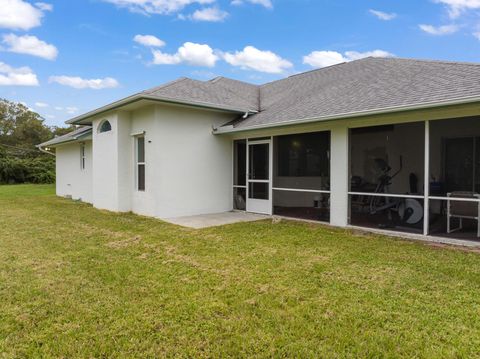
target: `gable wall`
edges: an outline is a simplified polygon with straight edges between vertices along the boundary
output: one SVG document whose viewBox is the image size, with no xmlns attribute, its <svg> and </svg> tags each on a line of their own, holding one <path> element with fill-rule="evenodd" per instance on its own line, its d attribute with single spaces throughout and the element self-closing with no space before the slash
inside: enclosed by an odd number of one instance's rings
<svg viewBox="0 0 480 359">
<path fill-rule="evenodd" d="M 56 147 L 56 194 L 63 197 L 68 196 L 76 200 L 81 200 L 88 203 L 92 203 L 92 141 L 85 141 L 86 158 L 85 169 L 81 170 L 81 164 L 80 143 L 67 144 Z"/>
</svg>

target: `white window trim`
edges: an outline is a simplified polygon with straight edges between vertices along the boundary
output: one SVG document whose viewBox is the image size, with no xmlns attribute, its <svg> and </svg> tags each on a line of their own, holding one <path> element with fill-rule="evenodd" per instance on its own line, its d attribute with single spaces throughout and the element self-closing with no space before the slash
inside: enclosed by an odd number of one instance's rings
<svg viewBox="0 0 480 359">
<path fill-rule="evenodd" d="M 348 195 L 366 196 L 377 197 L 388 197 L 393 198 L 414 199 L 425 199 L 425 195 L 417 195 L 401 194 L 387 193 L 381 192 L 383 193 L 369 192 L 350 192 L 352 191 L 348 192 Z"/>
<path fill-rule="evenodd" d="M 135 167 L 135 190 L 138 192 L 145 192 L 146 186 L 146 157 L 145 132 L 142 132 L 142 133 L 136 136 L 134 136 L 134 145 Z M 144 140 L 144 161 L 139 163 L 138 158 L 138 140 L 141 138 L 145 139 Z M 143 165 L 145 170 L 144 175 L 144 189 L 139 189 L 139 170 L 138 170 L 140 165 Z"/>
<path fill-rule="evenodd" d="M 273 187 L 274 192 L 275 191 L 294 192 L 316 193 L 325 194 L 331 194 L 331 191 L 329 190 L 319 190 L 300 188 L 285 188 Z"/>
<path fill-rule="evenodd" d="M 130 136 L 135 137 L 144 137 L 145 133 L 145 131 L 141 131 L 139 132 L 135 132 L 130 134 Z"/>
<path fill-rule="evenodd" d="M 81 143 L 80 146 L 80 168 L 83 172 L 86 168 L 86 147 L 85 143 Z"/>
<path fill-rule="evenodd" d="M 111 121 L 107 118 L 102 120 L 101 120 L 99 124 L 98 123 L 97 132 L 100 136 L 101 135 L 105 134 L 110 133 L 113 131 L 113 127 Z M 110 130 L 104 131 L 102 131 L 102 128 L 105 123 L 106 123 L 108 122 L 110 126 Z"/>
</svg>

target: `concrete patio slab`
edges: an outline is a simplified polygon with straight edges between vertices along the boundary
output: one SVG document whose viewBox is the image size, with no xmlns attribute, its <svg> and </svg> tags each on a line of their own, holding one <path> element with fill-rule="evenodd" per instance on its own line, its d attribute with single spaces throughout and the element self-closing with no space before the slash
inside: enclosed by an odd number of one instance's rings
<svg viewBox="0 0 480 359">
<path fill-rule="evenodd" d="M 230 211 L 232 212 L 225 212 L 221 213 L 200 215 L 181 217 L 163 219 L 167 222 L 185 227 L 197 229 L 219 226 L 243 222 L 252 222 L 272 218 L 267 215 L 256 214 L 243 212 Z"/>
</svg>

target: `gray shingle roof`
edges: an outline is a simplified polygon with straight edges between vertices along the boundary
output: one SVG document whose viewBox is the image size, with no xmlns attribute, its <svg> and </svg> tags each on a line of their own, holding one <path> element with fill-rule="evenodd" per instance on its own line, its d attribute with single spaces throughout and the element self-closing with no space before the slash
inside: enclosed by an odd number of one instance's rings
<svg viewBox="0 0 480 359">
<path fill-rule="evenodd" d="M 419 105 L 480 96 L 480 64 L 416 60 L 392 58 L 367 58 L 300 74 L 260 86 L 260 112 L 244 120 L 240 120 L 227 124 L 239 128 L 243 128 L 279 124 L 283 122 L 313 118 L 332 117 L 344 114 L 357 113 L 398 107 Z"/>
<path fill-rule="evenodd" d="M 88 123 L 88 119 L 93 115 L 122 106 L 143 97 L 150 100 L 170 101 L 198 106 L 222 109 L 237 114 L 238 119 L 224 125 L 223 130 L 229 131 L 233 127 L 239 130 L 260 126 L 265 127 L 309 119 L 319 120 L 331 117 L 340 118 L 373 111 L 379 112 L 413 106 L 430 105 L 456 100 L 480 97 L 480 64 L 392 58 L 367 58 L 303 73 L 259 86 L 223 77 L 218 77 L 209 81 L 202 81 L 184 78 L 147 90 L 70 120 L 69 123 Z M 245 119 L 240 115 L 246 112 L 254 114 Z"/>
<path fill-rule="evenodd" d="M 144 94 L 156 97 L 182 101 L 191 101 L 235 108 L 254 111 L 258 110 L 259 104 L 259 87 L 255 85 L 235 80 L 222 77 L 218 77 L 209 81 L 200 81 L 187 78 L 182 78 L 164 85 L 148 90 L 142 92 Z"/>
<path fill-rule="evenodd" d="M 84 126 L 64 135 L 56 137 L 52 139 L 37 146 L 38 147 L 51 147 L 60 144 L 77 140 L 78 139 L 84 138 L 90 135 L 92 131 L 92 127 L 90 126 Z"/>
</svg>

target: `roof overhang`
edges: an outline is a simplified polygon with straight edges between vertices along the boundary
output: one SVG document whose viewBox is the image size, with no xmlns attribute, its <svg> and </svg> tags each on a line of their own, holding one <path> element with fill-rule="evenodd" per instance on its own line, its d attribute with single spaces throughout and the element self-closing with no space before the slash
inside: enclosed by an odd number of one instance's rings
<svg viewBox="0 0 480 359">
<path fill-rule="evenodd" d="M 243 109 L 219 105 L 211 103 L 192 101 L 184 101 L 176 99 L 163 97 L 152 96 L 141 93 L 138 93 L 94 110 L 81 115 L 66 121 L 67 124 L 86 125 L 90 125 L 93 117 L 114 110 L 130 106 L 133 110 L 135 104 L 140 104 L 141 101 L 146 101 L 149 103 L 157 103 L 170 104 L 190 107 L 207 109 L 240 114 L 246 114 L 244 113 L 253 114 L 259 111 L 248 109 Z"/>
<path fill-rule="evenodd" d="M 401 112 L 435 108 L 480 102 L 480 96 L 471 96 L 473 97 L 468 97 L 442 101 L 390 107 L 357 112 L 345 113 L 329 116 L 324 116 L 284 121 L 266 124 L 254 125 L 246 127 L 222 126 L 214 129 L 213 134 L 229 134 L 264 129 L 281 127 L 330 121 L 343 120 L 359 117 L 371 116 Z"/>
<path fill-rule="evenodd" d="M 93 139 L 92 138 L 92 130 L 91 128 L 83 132 L 76 135 L 63 138 L 55 138 L 53 139 L 38 145 L 36 147 L 42 150 L 45 150 L 49 148 L 53 148 L 70 143 L 80 142 Z"/>
</svg>

